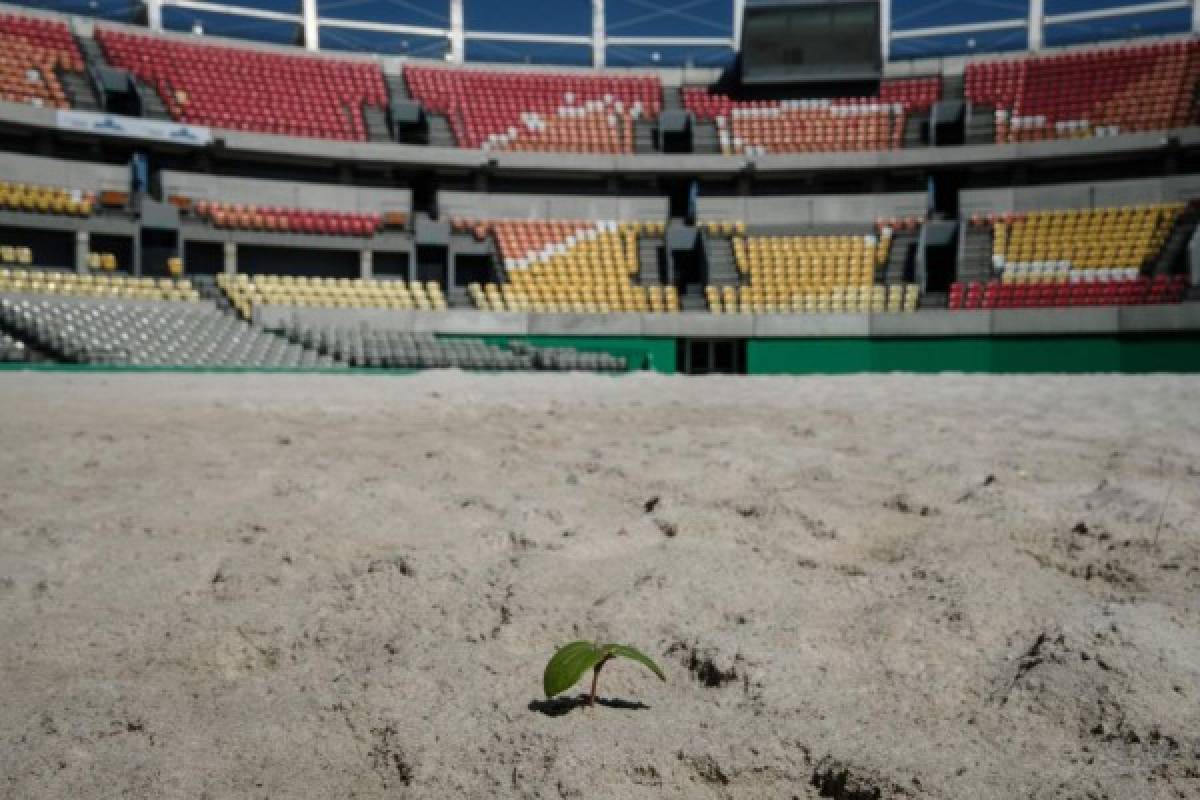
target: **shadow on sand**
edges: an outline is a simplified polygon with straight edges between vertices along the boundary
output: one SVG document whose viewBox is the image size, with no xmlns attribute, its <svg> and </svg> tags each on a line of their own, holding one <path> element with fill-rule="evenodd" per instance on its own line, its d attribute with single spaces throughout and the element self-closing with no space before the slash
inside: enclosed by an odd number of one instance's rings
<svg viewBox="0 0 1200 800">
<path fill-rule="evenodd" d="M 586 707 L 586 694 L 581 694 L 573 697 L 560 697 L 552 699 L 531 701 L 527 707 L 531 710 L 552 717 L 557 717 L 565 715 L 578 708 Z M 613 698 L 598 697 L 595 705 L 613 709 L 631 711 L 648 710 L 652 707 L 639 702 L 634 702 Z"/>
</svg>

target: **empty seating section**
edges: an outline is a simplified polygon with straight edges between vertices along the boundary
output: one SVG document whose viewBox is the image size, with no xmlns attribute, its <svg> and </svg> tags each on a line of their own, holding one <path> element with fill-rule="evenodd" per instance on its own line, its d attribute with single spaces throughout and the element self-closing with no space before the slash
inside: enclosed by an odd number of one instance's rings
<svg viewBox="0 0 1200 800">
<path fill-rule="evenodd" d="M 383 215 L 371 213 L 344 212 L 209 202 L 200 201 L 191 208 L 198 217 L 220 228 L 275 232 L 364 237 L 371 237 L 383 227 Z"/>
<path fill-rule="evenodd" d="M 326 308 L 372 308 L 398 310 L 444 310 L 447 306 L 441 287 L 435 282 L 407 282 L 400 280 L 364 280 L 360 279 L 238 274 L 232 277 L 222 274 L 217 277 L 217 284 L 226 294 L 233 306 L 247 319 L 253 318 L 253 307 L 260 305 L 275 305 Z"/>
<path fill-rule="evenodd" d="M 888 260 L 892 236 L 891 228 L 884 227 L 876 233 L 853 235 L 746 235 L 742 226 L 715 223 L 716 232 L 733 231 L 733 251 L 742 282 L 740 286 L 706 287 L 706 296 L 712 313 L 769 313 L 886 312 L 915 311 L 918 300 L 917 285 L 876 286 L 876 273 Z"/>
<path fill-rule="evenodd" d="M 487 310 L 562 313 L 670 312 L 679 311 L 679 297 L 674 287 L 643 286 L 633 283 L 639 272 L 637 239 L 640 231 L 662 232 L 662 223 L 599 221 L 500 220 L 481 222 L 454 220 L 456 230 L 472 230 L 480 240 L 494 234 L 508 282 L 501 284 L 472 285 L 467 288 L 476 307 Z"/>
<path fill-rule="evenodd" d="M 446 115 L 460 147 L 505 150 L 616 154 L 633 152 L 633 120 L 656 117 L 661 107 L 661 85 L 657 77 L 573 74 L 515 73 L 405 65 L 404 76 L 412 95 L 429 111 Z"/>
<path fill-rule="evenodd" d="M 971 220 L 976 224 L 991 224 L 993 228 L 993 268 L 1011 276 L 1027 273 L 1037 279 L 1042 276 L 1057 276 L 1065 281 L 1072 270 L 1101 270 L 1104 277 L 1135 277 L 1148 260 L 1160 251 L 1178 216 L 1185 207 L 1183 203 L 1095 209 L 1042 211 Z"/>
<path fill-rule="evenodd" d="M 0 13 L 0 100 L 63 109 L 69 108 L 68 98 L 61 84 L 58 71 L 81 72 L 85 70 L 82 55 L 68 27 L 62 22 Z"/>
<path fill-rule="evenodd" d="M 0 325 L 16 333 L 41 351 L 60 360 L 77 363 L 148 366 L 288 368 L 301 367 L 335 366 L 332 361 L 271 334 L 258 330 L 206 303 L 102 301 L 73 298 L 22 298 L 0 297 Z"/>
<path fill-rule="evenodd" d="M 61 270 L 0 268 L 0 293 L 42 294 L 102 298 L 118 298 L 146 300 L 199 301 L 199 295 L 188 280 L 110 275 L 89 275 Z"/>
<path fill-rule="evenodd" d="M 9 182 L 0 180 L 0 210 L 85 217 L 91 215 L 95 206 L 96 197 L 94 193 L 80 190 Z"/>
<path fill-rule="evenodd" d="M 31 248 L 22 246 L 0 245 L 0 264 L 7 265 L 17 265 L 28 266 L 33 264 L 33 253 Z"/>
<path fill-rule="evenodd" d="M 180 122 L 246 131 L 364 142 L 367 138 L 362 106 L 386 107 L 388 98 L 381 70 L 374 64 L 184 42 L 176 39 L 139 36 L 98 28 L 95 35 L 110 62 L 135 74 L 139 79 L 156 88 L 173 117 Z"/>
<path fill-rule="evenodd" d="M 31 360 L 31 354 L 25 344 L 19 340 L 0 330 L 0 363 L 25 362 Z"/>
<path fill-rule="evenodd" d="M 1145 274 L 1162 248 L 1184 207 L 1183 203 L 1096 209 L 1042 211 L 1019 214 L 973 216 L 969 223 L 976 228 L 991 228 L 993 239 L 992 265 L 995 278 L 987 283 L 953 284 L 948 301 L 951 309 L 1109 305 L 1175 302 L 1182 300 L 1188 284 L 1183 276 L 1149 276 Z"/>
<path fill-rule="evenodd" d="M 105 271 L 112 272 L 117 270 L 119 266 L 116 255 L 112 253 L 102 252 L 89 252 L 88 255 L 87 265 L 89 270 L 98 271 Z"/>
<path fill-rule="evenodd" d="M 537 348 L 521 343 L 510 343 L 507 349 L 469 338 L 440 338 L 431 333 L 414 333 L 374 328 L 365 323 L 353 326 L 307 326 L 296 320 L 283 331 L 289 340 L 355 367 L 404 369 L 421 368 L 454 368 L 480 370 L 582 370 L 621 371 L 627 368 L 626 358 L 605 353 L 582 353 L 570 348 Z"/>
<path fill-rule="evenodd" d="M 1188 126 L 1196 122 L 1196 89 L 1200 73 L 1200 40 L 1166 43 L 967 65 L 964 85 L 966 96 L 972 103 L 996 108 L 996 141 L 1000 143 L 1110 135 Z"/>
<path fill-rule="evenodd" d="M 879 96 L 870 98 L 835 98 L 755 101 L 736 101 L 726 96 L 711 93 L 704 87 L 685 87 L 682 94 L 685 107 L 699 118 L 715 120 L 723 154 L 750 154 L 884 150 L 900 148 L 908 112 L 926 110 L 940 97 L 941 83 L 939 77 L 886 82 L 882 84 Z"/>
<path fill-rule="evenodd" d="M 1187 283 L 1185 276 L 1159 276 L 1149 278 L 1084 280 L 1065 283 L 1044 280 L 1006 284 L 999 281 L 991 281 L 987 283 L 952 284 L 949 295 L 949 309 L 954 310 L 1021 308 L 1045 308 L 1079 306 L 1140 305 L 1182 302 L 1186 297 Z"/>
</svg>

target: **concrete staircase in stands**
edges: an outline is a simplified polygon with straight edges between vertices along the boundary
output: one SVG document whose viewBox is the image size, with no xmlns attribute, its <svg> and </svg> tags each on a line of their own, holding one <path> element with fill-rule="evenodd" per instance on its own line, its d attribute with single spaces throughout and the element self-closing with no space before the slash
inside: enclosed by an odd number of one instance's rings
<svg viewBox="0 0 1200 800">
<path fill-rule="evenodd" d="M 393 140 L 389 124 L 387 111 L 376 106 L 364 105 L 362 109 L 363 119 L 368 137 L 368 141 L 375 142 L 389 142 Z M 352 109 L 348 109 L 348 113 L 357 113 Z"/>
<path fill-rule="evenodd" d="M 639 283 L 643 286 L 657 286 L 662 285 L 662 262 L 665 244 L 663 237 L 656 235 L 641 235 L 638 239 Z"/>
<path fill-rule="evenodd" d="M 445 115 L 425 111 L 428 124 L 429 133 L 428 146 L 452 148 L 458 146 L 449 121 Z"/>
<path fill-rule="evenodd" d="M 645 119 L 639 119 L 633 122 L 633 153 L 638 154 L 652 154 L 657 152 L 655 140 L 656 123 Z"/>
<path fill-rule="evenodd" d="M 716 287 L 739 286 L 740 280 L 737 268 L 731 238 L 724 236 L 714 236 L 705 234 L 705 246 L 708 265 L 708 284 Z"/>
<path fill-rule="evenodd" d="M 995 144 L 995 108 L 990 106 L 968 104 L 967 109 L 966 126 L 964 136 L 964 145 L 980 145 Z"/>
<path fill-rule="evenodd" d="M 1148 274 L 1152 276 L 1186 274 L 1188 270 L 1187 248 L 1200 222 L 1200 208 L 1189 204 L 1178 217 L 1162 249 L 1149 265 Z"/>
<path fill-rule="evenodd" d="M 964 284 L 975 283 L 983 284 L 992 279 L 993 273 L 992 259 L 993 255 L 993 229 L 989 226 L 977 226 L 966 223 L 964 246 L 957 270 L 957 281 Z"/>
<path fill-rule="evenodd" d="M 721 151 L 716 124 L 713 120 L 703 120 L 695 119 L 693 123 L 693 152 L 697 154 L 720 154 Z"/>
<path fill-rule="evenodd" d="M 100 103 L 95 90 L 88 75 L 70 71 L 58 70 L 57 75 L 70 103 L 72 109 L 84 111 L 101 111 Z"/>
</svg>

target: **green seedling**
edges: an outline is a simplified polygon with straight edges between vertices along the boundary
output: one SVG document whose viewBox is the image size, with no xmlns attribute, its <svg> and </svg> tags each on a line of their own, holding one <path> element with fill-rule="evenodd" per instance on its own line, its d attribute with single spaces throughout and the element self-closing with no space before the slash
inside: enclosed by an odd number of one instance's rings
<svg viewBox="0 0 1200 800">
<path fill-rule="evenodd" d="M 647 667 L 662 680 L 666 680 L 664 673 L 652 659 L 630 646 L 618 644 L 602 644 L 583 641 L 575 641 L 561 647 L 551 658 L 545 668 L 543 682 L 546 697 L 551 698 L 569 689 L 576 684 L 588 669 L 593 669 L 591 691 L 585 701 L 585 705 L 591 706 L 597 698 L 597 683 L 601 669 L 611 658 L 622 657 L 635 661 Z"/>
</svg>

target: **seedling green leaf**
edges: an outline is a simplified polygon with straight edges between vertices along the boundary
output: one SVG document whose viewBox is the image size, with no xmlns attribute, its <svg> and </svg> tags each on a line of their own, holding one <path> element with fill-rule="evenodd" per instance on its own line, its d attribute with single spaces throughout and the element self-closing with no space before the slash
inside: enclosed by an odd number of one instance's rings
<svg viewBox="0 0 1200 800">
<path fill-rule="evenodd" d="M 558 695 L 575 685 L 589 668 L 594 670 L 591 693 L 587 697 L 586 704 L 591 705 L 596 697 L 596 687 L 600 671 L 606 662 L 617 657 L 630 659 L 647 667 L 662 680 L 666 680 L 664 673 L 652 659 L 631 646 L 618 644 L 601 644 L 584 641 L 575 641 L 563 646 L 551 658 L 545 668 L 543 679 L 544 692 L 548 698 Z"/>
<path fill-rule="evenodd" d="M 665 674 L 653 660 L 633 647 L 627 645 L 611 644 L 606 648 L 611 655 L 623 657 L 640 663 L 649 669 L 663 681 L 666 681 Z"/>
</svg>

